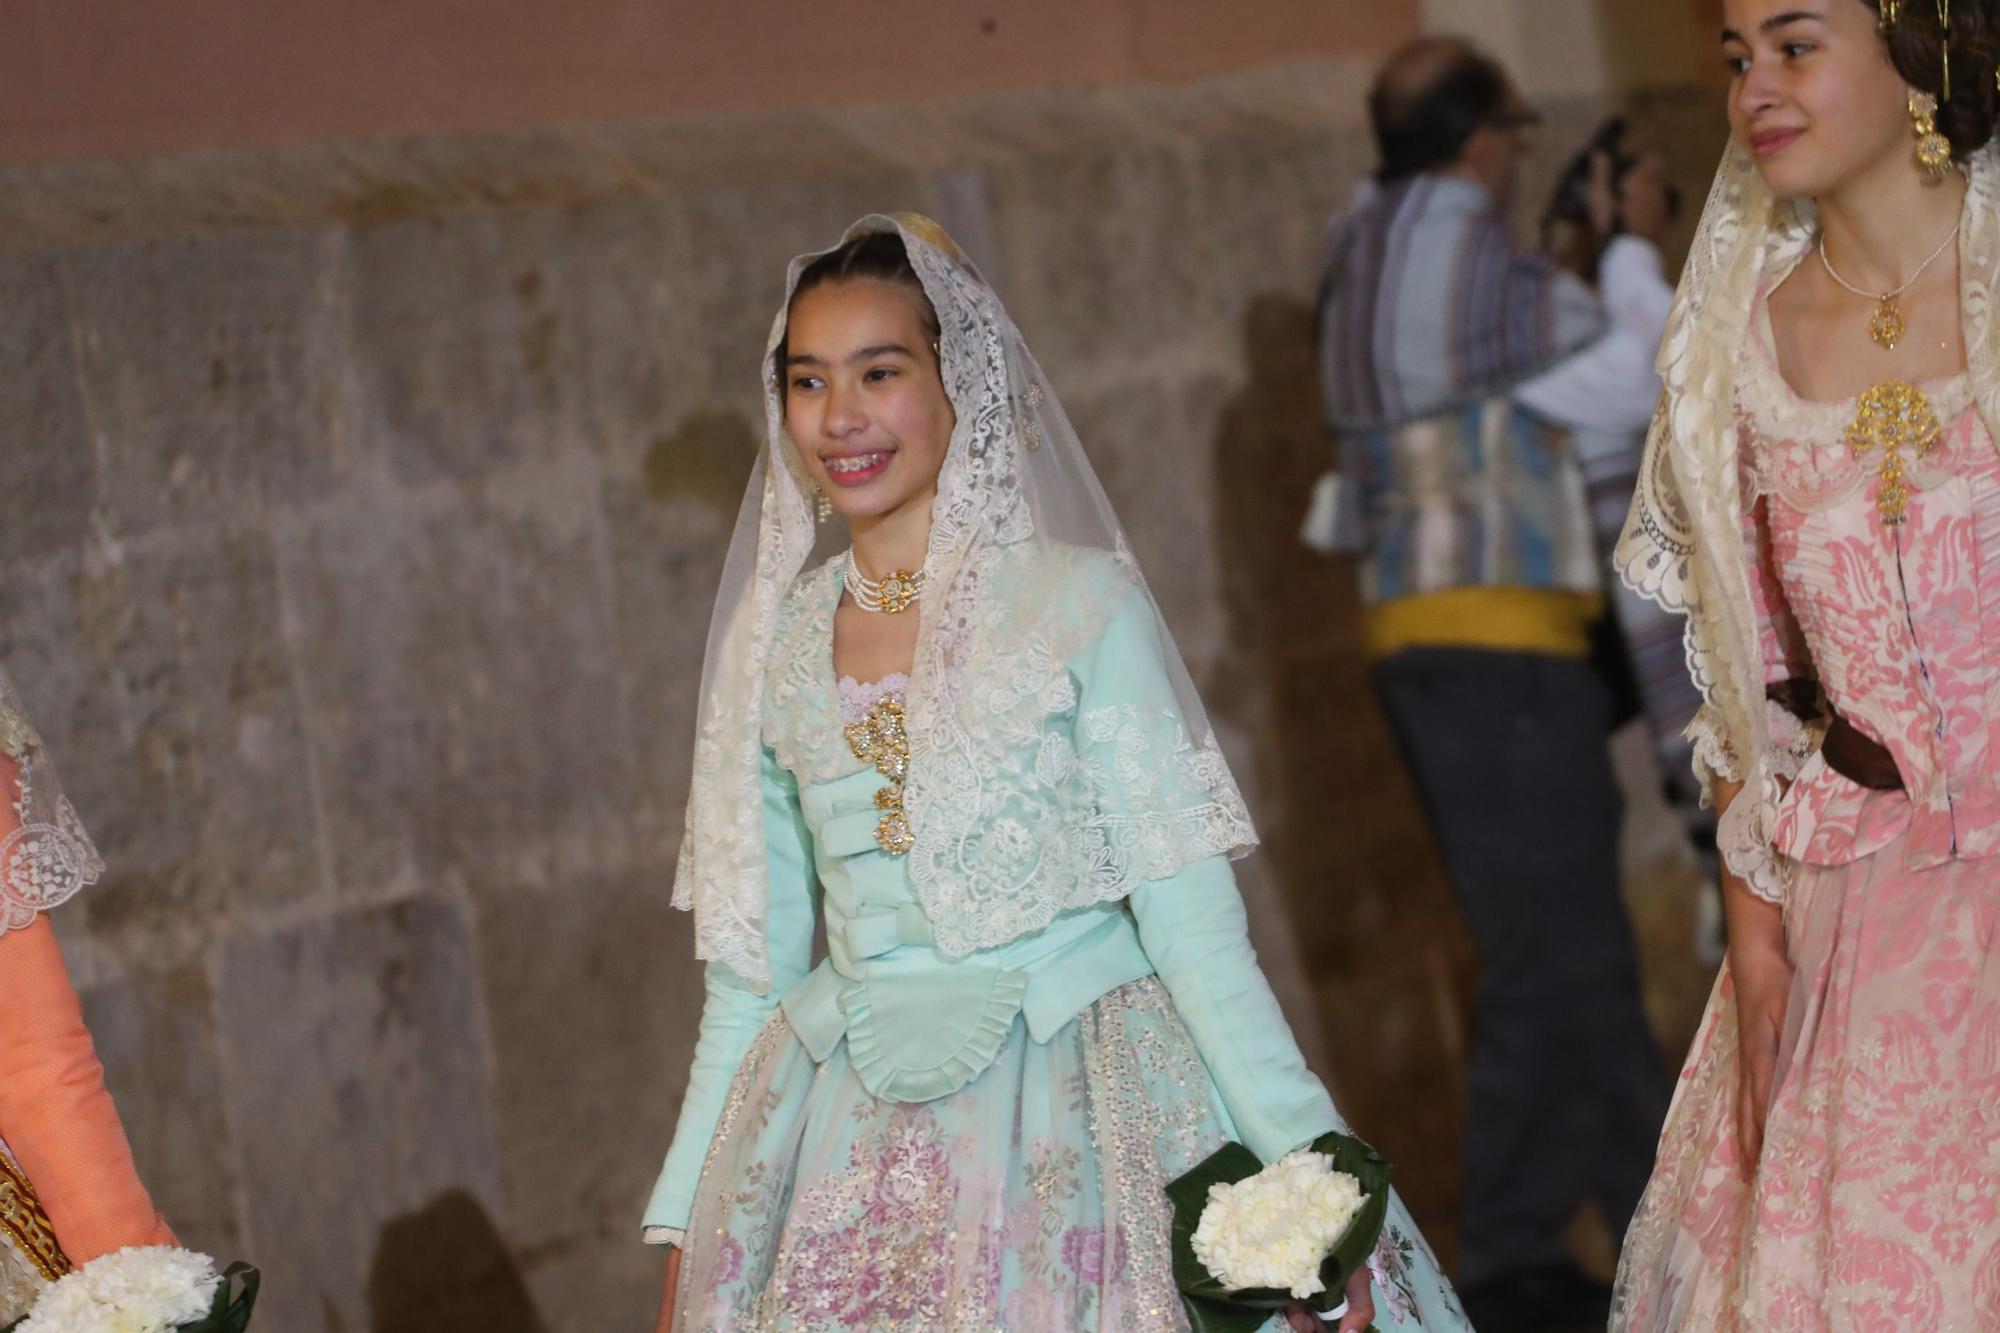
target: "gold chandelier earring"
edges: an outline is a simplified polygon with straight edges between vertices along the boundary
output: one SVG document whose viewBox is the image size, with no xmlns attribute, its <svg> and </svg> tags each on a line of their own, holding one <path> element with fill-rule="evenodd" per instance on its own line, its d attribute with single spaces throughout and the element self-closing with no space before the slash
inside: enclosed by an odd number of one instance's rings
<svg viewBox="0 0 2000 1333">
<path fill-rule="evenodd" d="M 1938 109 L 1938 100 L 1934 95 L 1912 89 L 1909 95 L 1908 110 L 1917 140 L 1915 159 L 1930 182 L 1935 183 L 1943 178 L 1952 168 L 1952 147 L 1949 139 L 1938 130 L 1935 119 Z"/>
<path fill-rule="evenodd" d="M 1896 26 L 1899 16 L 1899 0 L 1880 0 L 1878 22 L 1879 29 L 1886 33 Z"/>
<path fill-rule="evenodd" d="M 816 523 L 823 524 L 833 515 L 833 506 L 831 500 L 822 488 L 815 483 L 814 488 L 814 511 Z"/>
</svg>

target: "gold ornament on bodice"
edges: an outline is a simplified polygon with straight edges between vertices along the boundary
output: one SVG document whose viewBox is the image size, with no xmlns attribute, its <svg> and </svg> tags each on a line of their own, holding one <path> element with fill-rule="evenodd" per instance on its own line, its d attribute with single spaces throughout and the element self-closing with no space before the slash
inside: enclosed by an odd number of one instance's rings
<svg viewBox="0 0 2000 1333">
<path fill-rule="evenodd" d="M 1891 380 L 1868 390 L 1860 398 L 1855 419 L 1848 429 L 1847 440 L 1856 459 L 1880 453 L 1879 474 L 1882 486 L 1876 503 L 1884 525 L 1894 527 L 1904 523 L 1910 490 L 1905 479 L 1906 451 L 1918 458 L 1927 457 L 1938 448 L 1943 430 L 1923 390 L 1907 381 Z"/>
<path fill-rule="evenodd" d="M 879 701 L 862 720 L 844 727 L 844 737 L 856 759 L 873 765 L 890 783 L 877 792 L 874 803 L 884 813 L 874 833 L 878 844 L 889 856 L 902 856 L 914 846 L 914 837 L 903 809 L 903 787 L 908 774 L 910 750 L 903 701 L 892 694 Z"/>
</svg>

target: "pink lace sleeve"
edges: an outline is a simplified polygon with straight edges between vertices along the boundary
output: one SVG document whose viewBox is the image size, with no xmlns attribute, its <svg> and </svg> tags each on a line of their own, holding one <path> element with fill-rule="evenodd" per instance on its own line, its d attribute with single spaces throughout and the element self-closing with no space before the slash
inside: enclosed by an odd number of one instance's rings
<svg viewBox="0 0 2000 1333">
<path fill-rule="evenodd" d="M 1771 816 L 1779 793 L 1792 781 L 1815 748 L 1819 737 L 1781 703 L 1765 701 L 1774 787 L 1764 792 L 1741 791 L 1718 823 L 1717 842 L 1725 864 L 1757 896 L 1782 905 L 1786 880 L 1785 868 L 1771 841 Z M 1750 598 L 1756 617 L 1766 685 L 1816 676 L 1803 632 L 1784 595 L 1772 554 L 1766 500 L 1760 496 L 1746 509 L 1740 528 L 1749 558 Z M 1685 733 L 1694 745 L 1694 768 L 1703 788 L 1703 804 L 1713 803 L 1716 782 L 1743 782 L 1745 771 L 1717 708 L 1705 703 Z M 1751 479 L 1746 476 L 1744 494 L 1756 495 Z"/>
</svg>

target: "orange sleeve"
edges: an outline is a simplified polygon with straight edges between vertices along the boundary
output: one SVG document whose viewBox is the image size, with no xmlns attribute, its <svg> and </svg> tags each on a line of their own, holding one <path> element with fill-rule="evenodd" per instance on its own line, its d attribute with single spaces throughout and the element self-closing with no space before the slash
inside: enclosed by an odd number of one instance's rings
<svg viewBox="0 0 2000 1333">
<path fill-rule="evenodd" d="M 67 1256 L 77 1265 L 125 1246 L 176 1243 L 139 1179 L 121 1123 L 104 1083 L 101 1067 L 53 931 L 45 915 L 27 927 L 0 933 L 0 1136 L 36 1189 Z M 0 837 L 10 830 L 16 821 L 10 802 L 0 801 Z"/>
</svg>

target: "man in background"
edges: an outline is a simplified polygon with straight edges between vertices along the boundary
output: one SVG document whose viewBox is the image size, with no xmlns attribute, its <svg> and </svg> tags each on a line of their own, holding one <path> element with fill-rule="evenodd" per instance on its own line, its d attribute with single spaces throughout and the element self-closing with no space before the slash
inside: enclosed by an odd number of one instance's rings
<svg viewBox="0 0 2000 1333">
<path fill-rule="evenodd" d="M 1595 345 L 1612 325 L 1590 286 L 1514 240 L 1505 219 L 1536 118 L 1499 65 L 1462 40 L 1427 37 L 1391 57 L 1370 93 L 1369 111 L 1382 160 L 1373 192 L 1336 228 L 1321 299 L 1322 383 L 1330 423 L 1341 436 L 1341 548 L 1361 555 L 1373 683 L 1425 807 L 1481 958 L 1469 1063 L 1460 1292 L 1480 1333 L 1604 1324 L 1610 1293 L 1574 1265 L 1563 1232 L 1585 1201 L 1596 1202 L 1615 1236 L 1622 1235 L 1648 1176 L 1668 1084 L 1640 1003 L 1636 953 L 1620 897 L 1617 845 L 1622 808 L 1607 746 L 1611 692 L 1589 658 L 1604 587 L 1581 473 L 1562 426 L 1515 401 L 1521 387 Z M 1617 203 L 1600 197 L 1600 230 L 1613 229 Z"/>
</svg>

